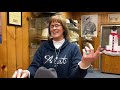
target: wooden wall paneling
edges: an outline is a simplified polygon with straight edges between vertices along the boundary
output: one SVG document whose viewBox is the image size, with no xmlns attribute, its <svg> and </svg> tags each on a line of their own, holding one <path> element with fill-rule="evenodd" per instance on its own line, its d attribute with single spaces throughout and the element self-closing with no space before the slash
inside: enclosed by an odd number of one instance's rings
<svg viewBox="0 0 120 90">
<path fill-rule="evenodd" d="M 30 63 L 29 56 L 29 42 L 28 29 L 29 25 L 28 27 L 28 22 L 27 17 L 31 16 L 30 15 L 30 13 L 28 12 L 23 12 L 22 15 L 22 26 L 23 24 L 22 28 L 22 32 L 23 38 L 22 43 L 23 47 L 22 45 L 23 49 L 22 52 L 23 50 L 23 56 L 22 54 L 23 58 L 23 67 L 22 65 L 23 69 L 27 69 Z"/>
<path fill-rule="evenodd" d="M 16 44 L 15 40 L 16 38 L 15 31 L 15 27 L 13 26 L 7 26 L 7 51 L 8 55 L 7 53 L 8 57 L 8 60 L 7 58 L 8 62 L 8 69 L 7 67 L 8 78 L 12 77 L 13 74 L 16 69 Z"/>
<path fill-rule="evenodd" d="M 22 49 L 23 51 L 22 42 L 23 38 L 22 37 L 22 28 L 20 27 L 15 27 L 16 31 L 15 29 L 16 35 L 16 69 L 22 68 L 23 64 L 23 60 L 22 62 L 23 57 L 23 53 Z"/>
<path fill-rule="evenodd" d="M 2 44 L 0 44 L 0 78 L 6 78 L 7 76 L 7 67 L 8 69 L 7 64 L 7 44 L 6 31 L 6 21 L 5 23 L 6 19 L 6 12 L 1 12 L 1 19 L 2 23 L 1 21 L 2 27 Z M 5 66 L 5 67 L 4 68 L 4 66 Z"/>
<path fill-rule="evenodd" d="M 115 56 L 110 56 L 103 54 L 102 57 L 102 70 L 100 71 L 107 73 L 120 74 L 120 57 L 119 56 L 113 57 Z"/>
<path fill-rule="evenodd" d="M 1 67 L 3 64 L 4 63 L 2 58 L 3 54 L 2 52 L 3 52 L 2 46 L 0 44 L 0 56 L 1 54 L 0 59 L 0 77 L 4 76 L 3 75 L 2 73 L 4 72 L 2 68 Z"/>
<path fill-rule="evenodd" d="M 107 14 L 105 13 L 101 15 L 102 21 L 101 19 L 101 24 L 107 24 L 108 20 Z"/>
<path fill-rule="evenodd" d="M 27 69 L 29 65 L 29 52 L 28 43 L 29 45 L 28 40 L 29 40 L 28 37 L 28 22 L 26 18 L 29 16 L 29 12 L 23 12 L 22 19 L 22 25 L 24 26 L 20 27 L 12 26 L 7 26 L 7 12 L 3 12 L 1 13 L 2 17 L 2 22 L 5 22 L 3 23 L 2 24 L 2 44 L 0 44 L 0 78 L 2 77 L 5 78 L 11 78 L 16 69 L 20 68 L 25 69 Z M 5 68 L 3 69 L 1 69 L 2 65 L 3 67 L 5 64 Z"/>
<path fill-rule="evenodd" d="M 100 40 L 101 38 L 101 25 L 106 24 L 107 21 L 106 18 L 107 20 L 106 13 L 102 13 L 104 14 L 101 14 L 101 18 L 100 27 L 100 32 L 99 36 L 100 34 Z M 98 59 L 100 59 L 99 62 L 99 68 L 102 72 L 103 66 L 105 64 L 101 64 L 103 63 L 103 58 L 104 60 L 103 54 L 99 56 L 101 57 Z M 101 42 L 100 41 L 100 43 L 101 43 Z M 107 63 L 106 62 L 106 64 L 107 64 Z"/>
<path fill-rule="evenodd" d="M 68 19 L 71 18 L 72 14 L 71 16 L 71 12 L 60 12 L 60 13 L 63 17 Z"/>
<path fill-rule="evenodd" d="M 100 44 L 100 37 L 101 27 L 101 23 L 102 17 L 101 19 L 101 14 L 98 14 L 98 24 L 97 33 L 97 37 L 94 37 L 94 46 L 93 46 L 95 50 L 93 51 L 96 51 Z M 100 57 L 98 57 L 98 59 L 93 63 L 93 67 L 96 69 L 99 69 L 100 68 L 99 63 L 100 65 Z"/>
</svg>

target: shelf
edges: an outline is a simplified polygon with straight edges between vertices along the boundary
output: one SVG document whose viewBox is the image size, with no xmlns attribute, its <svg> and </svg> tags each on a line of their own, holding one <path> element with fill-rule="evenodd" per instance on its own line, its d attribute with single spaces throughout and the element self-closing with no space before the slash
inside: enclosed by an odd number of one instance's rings
<svg viewBox="0 0 120 90">
<path fill-rule="evenodd" d="M 78 32 L 79 30 L 79 29 L 72 27 L 68 27 L 69 30 L 72 30 Z"/>
<path fill-rule="evenodd" d="M 72 23 L 67 23 L 68 29 L 74 31 L 79 32 L 79 29 L 75 27 Z"/>
<path fill-rule="evenodd" d="M 48 37 L 42 36 L 37 36 L 35 37 L 34 38 L 34 39 L 42 41 L 40 40 L 48 40 Z"/>
</svg>

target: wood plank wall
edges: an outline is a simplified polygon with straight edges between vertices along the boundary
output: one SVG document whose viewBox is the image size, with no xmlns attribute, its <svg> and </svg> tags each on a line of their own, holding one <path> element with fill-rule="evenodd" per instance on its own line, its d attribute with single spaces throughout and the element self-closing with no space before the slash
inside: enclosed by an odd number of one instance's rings
<svg viewBox="0 0 120 90">
<path fill-rule="evenodd" d="M 5 16 L 6 18 L 6 13 L 5 12 L 1 12 L 1 19 L 2 23 L 1 21 L 2 29 L 2 44 L 0 44 L 0 78 L 3 77 L 7 77 L 7 39 L 6 34 L 7 36 L 6 31 L 6 20 Z M 3 68 L 4 66 L 5 64 L 5 68 Z"/>
<path fill-rule="evenodd" d="M 15 70 L 20 69 L 18 68 L 26 69 L 27 69 L 27 68 L 29 64 L 29 49 L 28 45 L 29 40 L 28 35 L 28 22 L 26 18 L 30 16 L 30 13 L 26 12 L 22 12 L 22 27 L 10 26 L 7 25 L 7 12 L 3 12 L 1 13 L 2 15 L 2 36 L 3 40 L 1 45 L 0 43 L 0 67 L 1 65 L 0 76 L 2 78 L 11 78 Z"/>
</svg>

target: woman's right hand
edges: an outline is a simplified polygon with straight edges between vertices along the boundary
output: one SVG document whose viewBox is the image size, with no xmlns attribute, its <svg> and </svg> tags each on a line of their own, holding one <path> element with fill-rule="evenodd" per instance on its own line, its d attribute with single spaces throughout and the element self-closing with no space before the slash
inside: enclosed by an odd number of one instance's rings
<svg viewBox="0 0 120 90">
<path fill-rule="evenodd" d="M 12 77 L 13 78 L 28 78 L 29 74 L 29 72 L 30 71 L 26 70 L 19 69 L 15 71 Z"/>
</svg>

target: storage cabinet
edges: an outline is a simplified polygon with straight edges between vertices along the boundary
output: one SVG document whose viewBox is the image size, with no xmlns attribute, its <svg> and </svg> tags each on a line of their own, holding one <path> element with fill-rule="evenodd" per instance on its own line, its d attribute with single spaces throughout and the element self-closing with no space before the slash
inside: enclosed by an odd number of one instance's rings
<svg viewBox="0 0 120 90">
<path fill-rule="evenodd" d="M 76 27 L 71 23 L 67 23 L 68 28 L 69 30 L 70 42 L 75 43 L 79 46 L 79 36 L 80 28 Z"/>
<path fill-rule="evenodd" d="M 40 17 L 38 18 L 30 18 L 29 23 L 29 40 L 30 54 L 30 63 L 33 59 L 33 57 L 36 51 L 40 46 L 41 43 L 48 39 L 48 26 L 49 18 L 51 17 Z"/>
</svg>

